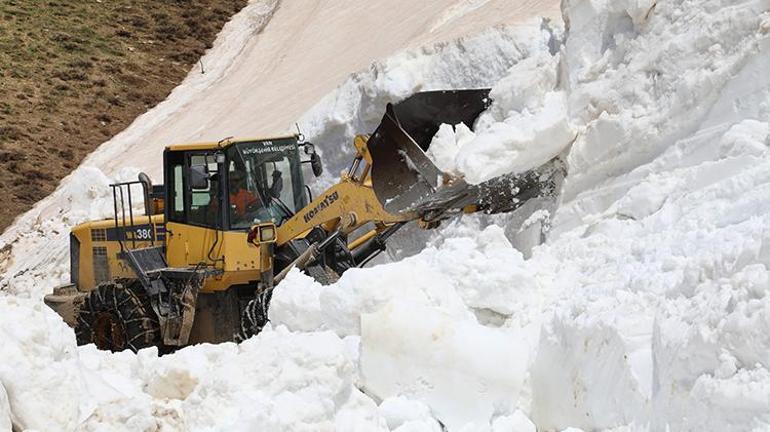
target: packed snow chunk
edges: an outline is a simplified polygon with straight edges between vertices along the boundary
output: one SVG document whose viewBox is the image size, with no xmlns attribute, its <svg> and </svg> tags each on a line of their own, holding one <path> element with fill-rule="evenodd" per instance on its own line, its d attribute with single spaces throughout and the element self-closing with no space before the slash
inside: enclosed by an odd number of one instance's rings
<svg viewBox="0 0 770 432">
<path fill-rule="evenodd" d="M 155 384 L 154 394 L 164 396 L 160 391 L 162 382 L 171 383 L 165 395 L 182 396 L 181 411 L 189 428 L 193 430 L 225 429 L 230 430 L 343 430 L 335 417 L 344 412 L 345 421 L 365 425 L 375 430 L 382 420 L 376 414 L 376 405 L 350 399 L 359 397 L 353 386 L 355 367 L 348 356 L 344 342 L 331 332 L 315 333 L 293 333 L 282 327 L 274 329 L 267 327 L 261 334 L 241 344 L 202 345 L 185 349 L 168 356 L 144 359 L 140 372 L 145 375 L 141 381 Z M 180 392 L 180 382 L 186 385 Z"/>
<path fill-rule="evenodd" d="M 441 124 L 426 153 L 428 157 L 432 160 L 441 171 L 452 174 L 457 174 L 457 170 L 455 160 L 459 151 L 467 142 L 472 141 L 475 137 L 474 132 L 463 123 L 459 123 L 453 127 L 447 124 Z"/>
<path fill-rule="evenodd" d="M 357 388 L 353 387 L 347 401 L 339 410 L 335 416 L 335 423 L 334 432 L 378 431 L 387 432 L 389 429 L 386 420 L 379 411 L 375 402 Z M 290 426 L 289 430 L 293 430 Z"/>
<path fill-rule="evenodd" d="M 0 381 L 5 388 L 15 420 L 22 429 L 53 430 L 74 430 L 78 424 L 92 413 L 97 405 L 116 399 L 118 393 L 97 376 L 83 370 L 83 365 L 79 359 L 72 330 L 51 310 L 41 302 L 31 300 L 0 295 L 0 345 Z"/>
<path fill-rule="evenodd" d="M 506 237 L 503 229 L 496 225 L 491 225 L 482 231 L 474 230 L 463 232 L 459 229 L 455 229 L 452 236 L 444 239 L 436 250 L 427 250 L 421 255 L 430 260 L 431 264 L 454 281 L 458 293 L 462 298 L 466 305 L 474 309 L 487 309 L 503 315 L 511 315 L 515 312 L 525 309 L 527 305 L 536 304 L 540 299 L 545 289 L 540 283 L 536 270 L 526 263 L 521 253 L 514 248 Z"/>
<path fill-rule="evenodd" d="M 729 431 L 749 430 L 760 422 L 770 423 L 770 335 L 770 297 L 767 292 L 770 274 L 764 264 L 750 264 L 727 279 L 705 281 L 698 285 L 691 296 L 677 299 L 661 308 L 655 333 L 654 350 L 656 364 L 661 365 L 655 373 L 655 406 L 659 408 L 653 424 L 678 429 L 715 429 Z"/>
<path fill-rule="evenodd" d="M 6 391 L 2 384 L 0 380 L 0 432 L 12 432 L 12 421 L 10 408 Z"/>
<path fill-rule="evenodd" d="M 400 427 L 404 424 L 409 422 L 426 420 L 427 419 L 432 419 L 430 408 L 422 402 L 409 399 L 403 396 L 397 396 L 385 399 L 380 405 L 378 409 L 381 416 L 386 420 L 388 427 L 392 430 Z"/>
<path fill-rule="evenodd" d="M 640 220 L 654 213 L 660 209 L 668 199 L 676 195 L 676 192 L 686 189 L 685 181 L 681 176 L 675 175 L 667 175 L 651 174 L 648 178 L 631 188 L 625 196 L 618 201 L 616 213 L 619 215 L 637 220 Z"/>
<path fill-rule="evenodd" d="M 625 425 L 645 415 L 652 393 L 651 385 L 653 370 L 651 350 L 653 319 L 651 308 L 643 297 L 619 292 L 616 299 L 607 298 L 590 301 L 581 298 L 560 307 L 542 331 L 540 343 L 531 373 L 532 399 L 532 418 L 539 426 L 546 429 L 555 429 L 576 426 L 589 430 L 603 429 Z"/>
<path fill-rule="evenodd" d="M 74 224 L 91 219 L 100 219 L 113 212 L 112 197 L 109 185 L 113 182 L 99 169 L 92 167 L 84 166 L 75 171 L 70 177 L 70 183 L 59 192 L 64 194 L 63 199 L 70 211 L 65 222 Z"/>
<path fill-rule="evenodd" d="M 321 287 L 310 278 L 298 272 L 287 281 L 286 290 L 283 282 L 276 287 L 270 307 L 270 318 L 276 324 L 282 324 L 293 330 L 332 330 L 342 337 L 360 334 L 360 315 L 375 311 L 394 298 L 408 299 L 419 304 L 436 307 L 458 318 L 468 318 L 472 316 L 455 289 L 455 284 L 453 280 L 422 257 L 416 256 L 397 262 L 365 269 L 355 268 L 346 271 L 336 283 Z"/>
<path fill-rule="evenodd" d="M 538 167 L 561 153 L 575 139 L 575 132 L 568 122 L 566 96 L 563 92 L 554 91 L 545 94 L 542 108 L 534 112 L 525 109 L 521 112 L 513 112 L 503 121 L 494 123 L 482 130 L 476 130 L 476 138 L 466 144 L 458 155 L 456 162 L 458 169 L 469 183 L 476 184 L 507 173 L 521 173 Z"/>
<path fill-rule="evenodd" d="M 495 84 L 489 94 L 493 102 L 487 112 L 483 114 L 480 121 L 482 124 L 490 121 L 489 116 L 496 121 L 503 121 L 508 117 L 514 114 L 526 111 L 531 112 L 537 112 L 542 108 L 545 101 L 543 96 L 557 88 L 557 78 L 560 56 L 552 55 L 546 51 L 537 51 L 531 56 L 520 61 L 509 70 L 507 75 Z"/>
<path fill-rule="evenodd" d="M 766 153 L 770 144 L 770 123 L 762 122 L 750 119 L 744 120 L 732 126 L 722 137 L 719 144 L 720 150 L 720 154 L 726 157 L 746 155 L 762 156 Z M 770 114 L 767 118 L 770 119 Z"/>
<path fill-rule="evenodd" d="M 360 365 L 364 388 L 381 399 L 403 395 L 427 404 L 437 419 L 451 431 L 459 430 L 469 423 L 489 424 L 493 415 L 500 412 L 513 412 L 519 399 L 527 371 L 530 348 L 522 336 L 512 329 L 495 329 L 482 326 L 471 320 L 460 320 L 436 309 L 397 298 L 376 312 L 361 316 L 362 338 Z"/>
<path fill-rule="evenodd" d="M 32 301 L 0 296 L 0 338 L 3 342 L 0 346 L 0 380 L 5 388 L 16 418 L 23 429 L 56 430 L 72 430 L 78 424 L 80 380 L 76 355 L 74 336 L 58 316 L 41 303 L 32 306 Z"/>
<path fill-rule="evenodd" d="M 295 268 L 291 270 L 275 289 L 270 303 L 269 314 L 271 322 L 284 325 L 294 331 L 314 331 L 325 327 L 325 314 L 321 309 L 320 296 L 325 287 Z"/>
<path fill-rule="evenodd" d="M 444 430 L 441 426 L 439 422 L 432 418 L 427 418 L 425 419 L 408 421 L 403 424 L 397 428 L 392 430 L 392 432 L 443 432 Z"/>
<path fill-rule="evenodd" d="M 521 410 L 517 410 L 513 414 L 496 418 L 492 423 L 492 432 L 537 432 L 536 426 L 532 422 Z"/>
<path fill-rule="evenodd" d="M 171 368 L 164 371 L 158 371 L 155 377 L 147 384 L 146 389 L 147 393 L 156 399 L 171 399 L 184 400 L 189 396 L 198 384 L 198 379 L 191 375 L 189 371 L 179 368 Z"/>
</svg>

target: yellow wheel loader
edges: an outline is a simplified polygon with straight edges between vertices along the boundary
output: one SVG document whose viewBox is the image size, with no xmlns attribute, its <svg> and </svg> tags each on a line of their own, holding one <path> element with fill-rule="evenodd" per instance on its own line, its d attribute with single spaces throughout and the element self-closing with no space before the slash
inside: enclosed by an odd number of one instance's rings
<svg viewBox="0 0 770 432">
<path fill-rule="evenodd" d="M 557 160 L 527 173 L 500 177 L 478 185 L 468 185 L 460 178 L 441 172 L 424 153 L 441 123 L 472 125 L 479 114 L 489 106 L 489 89 L 421 92 L 395 105 L 388 104 L 380 126 L 371 134 L 354 138 L 355 155 L 350 166 L 336 184 L 313 199 L 303 179 L 303 165 L 308 163 L 317 177 L 323 170 L 313 145 L 296 136 L 168 146 L 164 153 L 164 184 L 154 186 L 146 175 L 140 174 L 139 181 L 113 184 L 114 218 L 74 226 L 70 235 L 71 282 L 45 297 L 45 301 L 75 330 L 78 344 L 96 343 L 97 348 L 116 351 L 156 346 L 165 351 L 195 343 L 239 340 L 257 333 L 268 322 L 268 308 L 273 289 L 291 268 L 298 268 L 322 283 L 331 283 L 349 268 L 362 266 L 384 249 L 387 239 L 407 222 L 414 221 L 424 228 L 435 227 L 441 220 L 463 212 L 510 212 L 531 198 L 553 193 L 554 179 L 563 173 Z"/>
</svg>

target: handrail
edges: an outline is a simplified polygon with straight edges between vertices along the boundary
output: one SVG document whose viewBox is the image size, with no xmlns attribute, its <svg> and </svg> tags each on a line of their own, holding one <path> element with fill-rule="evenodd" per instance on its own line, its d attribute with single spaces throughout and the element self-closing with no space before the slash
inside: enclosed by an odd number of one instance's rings
<svg viewBox="0 0 770 432">
<path fill-rule="evenodd" d="M 131 187 L 136 184 L 140 184 L 143 189 L 143 194 L 146 201 L 149 196 L 146 183 L 141 181 L 129 181 L 110 184 L 113 194 L 113 199 L 114 221 L 116 230 L 119 234 L 118 239 L 122 253 L 126 248 L 124 242 L 127 238 L 126 232 L 126 228 L 135 226 L 136 225 L 133 213 L 133 199 Z M 152 247 L 155 245 L 155 239 L 157 235 L 157 228 L 155 223 L 153 223 L 152 216 L 149 211 L 150 207 L 145 201 L 145 214 L 148 219 L 148 223 L 152 228 L 152 232 L 148 239 Z M 136 249 L 137 237 L 136 232 L 133 232 L 131 237 L 132 249 Z M 126 217 L 126 197 L 128 202 L 128 221 Z M 118 207 L 118 199 L 120 203 Z"/>
</svg>

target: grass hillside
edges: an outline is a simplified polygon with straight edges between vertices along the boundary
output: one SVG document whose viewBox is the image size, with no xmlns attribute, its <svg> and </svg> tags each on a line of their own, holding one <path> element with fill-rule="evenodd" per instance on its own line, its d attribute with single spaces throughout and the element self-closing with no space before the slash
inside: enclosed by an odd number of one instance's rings
<svg viewBox="0 0 770 432">
<path fill-rule="evenodd" d="M 0 231 L 8 226 L 14 218 L 54 190 L 60 179 L 73 170 L 81 160 L 103 142 L 126 127 L 136 117 L 164 99 L 210 46 L 224 23 L 246 4 L 248 0 L 1 0 L 0 5 L 0 164 L 4 178 L 0 182 L 0 193 L 6 205 L 0 206 Z"/>
</svg>

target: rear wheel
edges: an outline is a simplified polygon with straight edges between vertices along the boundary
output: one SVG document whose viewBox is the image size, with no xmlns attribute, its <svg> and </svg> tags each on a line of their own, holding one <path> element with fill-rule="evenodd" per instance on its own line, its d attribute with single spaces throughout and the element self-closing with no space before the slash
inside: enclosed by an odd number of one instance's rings
<svg viewBox="0 0 770 432">
<path fill-rule="evenodd" d="M 134 280 L 122 280 L 104 283 L 95 288 L 85 299 L 80 309 L 75 330 L 78 345 L 93 343 L 100 349 L 114 352 L 129 349 L 135 352 L 143 348 L 158 345 L 160 340 L 158 320 L 140 284 Z"/>
</svg>

